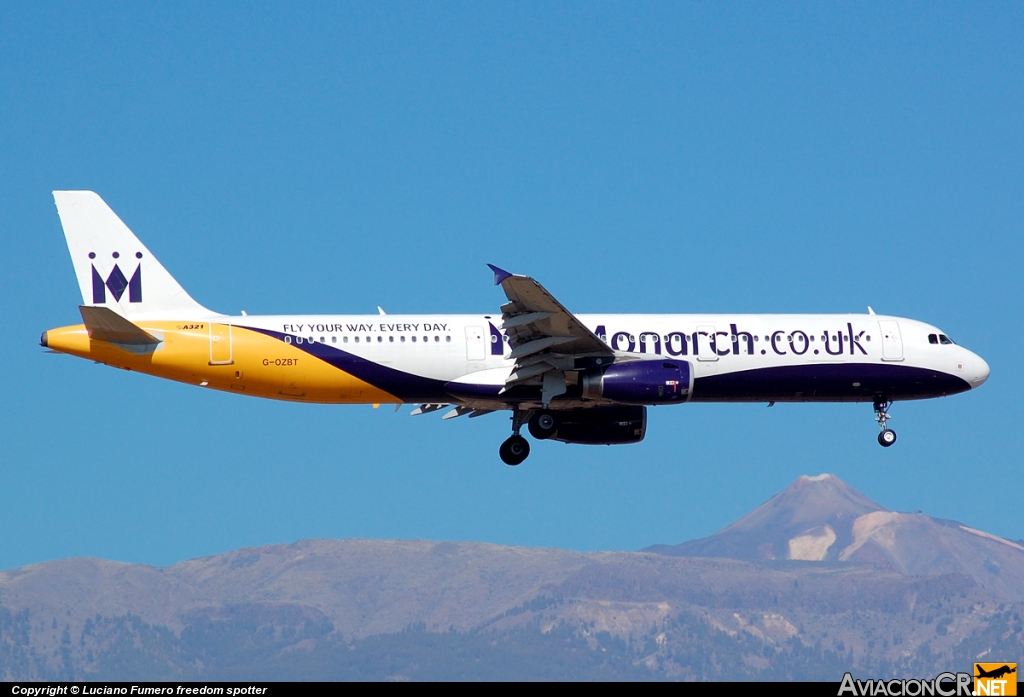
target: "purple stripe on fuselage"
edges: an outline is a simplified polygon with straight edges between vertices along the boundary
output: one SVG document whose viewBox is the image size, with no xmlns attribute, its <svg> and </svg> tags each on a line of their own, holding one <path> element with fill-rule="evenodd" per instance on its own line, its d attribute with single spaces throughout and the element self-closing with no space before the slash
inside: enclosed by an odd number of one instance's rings
<svg viewBox="0 0 1024 697">
<path fill-rule="evenodd" d="M 690 401 L 701 402 L 721 401 L 752 402 L 777 401 L 815 401 L 854 402 L 871 401 L 880 396 L 895 400 L 923 399 L 960 393 L 972 389 L 964 379 L 940 371 L 897 364 L 858 363 L 818 364 L 771 367 L 696 377 Z M 450 383 L 397 370 L 318 342 L 311 343 L 303 336 L 301 344 L 296 343 L 299 337 L 265 329 L 244 327 L 284 341 L 286 335 L 292 338 L 291 345 L 407 402 L 448 402 L 455 398 L 498 399 L 499 386 Z M 503 401 L 536 398 L 532 391 L 515 390 L 502 396 Z M 578 398 L 578 389 L 569 391 L 565 397 Z"/>
<path fill-rule="evenodd" d="M 824 401 L 847 402 L 872 401 L 879 395 L 894 400 L 923 399 L 960 393 L 971 389 L 969 384 L 961 378 L 935 370 L 895 364 L 858 363 L 822 364 L 772 367 L 726 373 L 696 378 L 691 401 Z"/>
<path fill-rule="evenodd" d="M 341 370 L 407 402 L 448 402 L 452 399 L 444 389 L 445 381 L 428 378 L 397 370 L 319 342 L 309 342 L 308 338 L 260 328 L 243 327 L 284 341 L 286 336 L 291 338 L 291 345 Z"/>
</svg>

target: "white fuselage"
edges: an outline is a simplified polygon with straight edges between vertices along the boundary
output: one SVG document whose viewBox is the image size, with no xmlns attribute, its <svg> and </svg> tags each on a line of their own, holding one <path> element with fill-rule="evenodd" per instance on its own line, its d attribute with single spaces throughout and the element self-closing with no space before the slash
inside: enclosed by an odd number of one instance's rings
<svg viewBox="0 0 1024 697">
<path fill-rule="evenodd" d="M 938 328 L 915 320 L 878 315 L 576 315 L 615 351 L 635 357 L 685 360 L 693 367 L 692 401 L 871 401 L 880 395 L 895 400 L 948 395 L 976 387 L 986 380 L 990 369 L 978 355 L 948 341 Z M 453 394 L 443 386 L 451 381 L 483 385 L 502 385 L 512 367 L 509 345 L 500 330 L 500 315 L 306 315 L 302 316 L 249 316 L 224 318 L 233 325 L 264 331 L 335 365 L 407 402 L 450 401 Z"/>
</svg>

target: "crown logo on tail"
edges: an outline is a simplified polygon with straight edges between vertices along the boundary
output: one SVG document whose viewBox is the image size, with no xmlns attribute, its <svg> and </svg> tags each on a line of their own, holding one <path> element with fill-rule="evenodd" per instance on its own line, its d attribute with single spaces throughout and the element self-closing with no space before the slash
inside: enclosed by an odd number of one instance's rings
<svg viewBox="0 0 1024 697">
<path fill-rule="evenodd" d="M 106 304 L 106 294 L 108 290 L 113 296 L 115 301 L 119 302 L 127 289 L 130 303 L 142 303 L 142 293 L 141 262 L 136 268 L 130 280 L 124 274 L 116 262 L 105 281 L 93 263 L 92 272 L 93 304 Z M 89 253 L 90 260 L 95 258 L 95 253 Z M 137 252 L 136 257 L 141 259 L 142 254 Z M 112 256 L 116 259 L 119 255 L 115 252 Z"/>
</svg>

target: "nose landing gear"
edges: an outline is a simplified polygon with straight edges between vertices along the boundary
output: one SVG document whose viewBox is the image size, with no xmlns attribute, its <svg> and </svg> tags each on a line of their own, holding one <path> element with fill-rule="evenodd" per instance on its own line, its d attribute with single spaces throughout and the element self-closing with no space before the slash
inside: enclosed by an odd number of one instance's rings
<svg viewBox="0 0 1024 697">
<path fill-rule="evenodd" d="M 513 429 L 513 435 L 501 444 L 499 451 L 499 456 L 504 463 L 510 466 L 515 466 L 520 464 L 529 456 L 530 448 L 528 441 L 520 435 L 520 430 L 525 420 L 519 409 L 513 409 L 512 415 Z"/>
<path fill-rule="evenodd" d="M 891 400 L 882 399 L 876 399 L 873 406 L 876 414 L 875 420 L 879 424 L 881 431 L 878 436 L 878 442 L 883 447 L 889 447 L 896 442 L 897 436 L 895 432 L 887 427 L 887 421 L 892 417 L 887 413 L 892 404 Z"/>
</svg>

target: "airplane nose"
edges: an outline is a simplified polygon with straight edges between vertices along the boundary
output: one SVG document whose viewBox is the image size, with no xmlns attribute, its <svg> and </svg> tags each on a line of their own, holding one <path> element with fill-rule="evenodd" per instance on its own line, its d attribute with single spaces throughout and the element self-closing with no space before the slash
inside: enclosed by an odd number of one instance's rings
<svg viewBox="0 0 1024 697">
<path fill-rule="evenodd" d="M 971 363 L 972 368 L 969 382 L 973 388 L 977 388 L 987 380 L 990 374 L 990 368 L 987 362 L 979 356 L 973 353 L 973 359 Z"/>
</svg>

